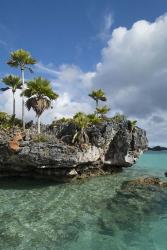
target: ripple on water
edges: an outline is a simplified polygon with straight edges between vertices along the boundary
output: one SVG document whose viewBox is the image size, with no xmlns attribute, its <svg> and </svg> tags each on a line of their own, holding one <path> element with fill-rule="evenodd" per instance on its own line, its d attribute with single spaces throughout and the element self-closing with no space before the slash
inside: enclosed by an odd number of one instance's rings
<svg viewBox="0 0 167 250">
<path fill-rule="evenodd" d="M 160 167 L 156 169 L 155 165 L 158 161 L 155 155 L 151 156 L 147 152 L 139 161 L 136 166 L 116 175 L 93 178 L 84 181 L 68 184 L 63 184 L 57 185 L 52 182 L 26 179 L 22 180 L 18 178 L 8 179 L 1 180 L 0 185 L 0 249 L 6 250 L 7 249 L 28 249 L 85 250 L 155 250 L 166 250 L 167 220 L 167 194 L 165 189 L 159 189 L 155 187 L 147 188 L 136 188 L 132 190 L 127 190 L 121 187 L 124 181 L 143 175 L 158 175 L 162 177 L 165 170 L 167 155 L 160 155 Z M 154 162 L 151 169 L 151 161 L 152 157 Z"/>
</svg>

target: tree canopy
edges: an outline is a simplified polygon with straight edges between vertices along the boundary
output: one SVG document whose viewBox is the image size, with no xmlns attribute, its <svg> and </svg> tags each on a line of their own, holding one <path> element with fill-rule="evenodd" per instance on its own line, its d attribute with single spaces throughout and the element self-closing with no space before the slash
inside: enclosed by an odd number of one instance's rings
<svg viewBox="0 0 167 250">
<path fill-rule="evenodd" d="M 18 49 L 20 50 L 17 50 L 13 52 L 11 52 L 9 61 L 6 63 L 12 67 L 18 68 L 19 66 L 22 69 L 24 69 L 26 65 L 32 65 L 36 63 L 36 61 L 31 55 L 29 52 L 22 49 Z M 30 68 L 27 69 L 31 70 Z"/>
<path fill-rule="evenodd" d="M 2 91 L 9 90 L 7 89 L 12 89 L 13 92 L 16 92 L 17 89 L 21 89 L 21 85 L 22 85 L 21 81 L 19 77 L 14 75 L 7 75 L 9 76 L 5 76 L 2 80 L 2 82 L 6 84 L 8 87 L 6 88 L 1 88 Z"/>
</svg>

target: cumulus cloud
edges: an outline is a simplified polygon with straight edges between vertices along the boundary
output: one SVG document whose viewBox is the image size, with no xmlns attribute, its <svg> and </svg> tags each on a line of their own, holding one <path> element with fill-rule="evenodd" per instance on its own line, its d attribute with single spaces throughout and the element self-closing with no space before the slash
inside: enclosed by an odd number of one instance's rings
<svg viewBox="0 0 167 250">
<path fill-rule="evenodd" d="M 164 15 L 156 20 L 153 24 L 143 20 L 137 22 L 128 30 L 122 26 L 113 31 L 112 36 L 107 45 L 102 51 L 102 61 L 97 66 L 96 76 L 93 83 L 101 86 L 102 82 L 106 92 L 112 94 L 114 108 L 118 108 L 123 110 L 129 115 L 137 115 L 141 117 L 146 116 L 158 109 L 165 109 L 166 103 L 166 93 L 167 59 L 167 51 L 166 47 L 167 41 L 167 34 L 166 30 L 167 22 L 167 15 Z"/>
</svg>

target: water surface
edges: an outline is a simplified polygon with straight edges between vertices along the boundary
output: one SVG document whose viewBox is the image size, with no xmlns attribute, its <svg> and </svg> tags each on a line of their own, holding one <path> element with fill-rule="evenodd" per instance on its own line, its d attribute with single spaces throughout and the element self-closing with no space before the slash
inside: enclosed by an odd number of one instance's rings
<svg viewBox="0 0 167 250">
<path fill-rule="evenodd" d="M 110 176 L 91 178 L 85 181 L 68 184 L 62 184 L 56 185 L 55 183 L 46 181 L 14 178 L 0 179 L 0 249 L 6 250 L 7 249 L 38 249 L 42 250 L 46 249 L 67 250 L 126 250 L 167 250 L 167 191 L 164 189 L 159 189 L 155 187 L 137 189 L 130 192 L 121 188 L 123 182 L 140 176 L 156 176 L 165 179 L 164 172 L 167 171 L 167 152 L 146 152 L 140 159 L 134 167 L 126 169 L 121 173 Z"/>
</svg>

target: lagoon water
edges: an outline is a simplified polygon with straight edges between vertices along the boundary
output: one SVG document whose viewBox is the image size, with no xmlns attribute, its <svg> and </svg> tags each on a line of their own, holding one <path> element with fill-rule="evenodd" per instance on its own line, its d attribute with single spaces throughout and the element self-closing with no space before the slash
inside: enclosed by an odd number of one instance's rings
<svg viewBox="0 0 167 250">
<path fill-rule="evenodd" d="M 38 180 L 22 179 L 16 178 L 10 179 L 8 178 L 0 180 L 0 249 L 6 250 L 37 249 L 42 250 L 46 249 L 65 250 L 167 250 L 167 190 L 152 187 L 145 189 L 132 190 L 132 192 L 128 192 L 121 188 L 122 182 L 141 176 L 156 176 L 165 179 L 164 172 L 167 171 L 167 152 L 163 152 L 148 152 L 143 155 L 134 167 L 126 169 L 121 173 L 110 176 L 92 178 L 82 181 L 69 184 L 61 184 L 57 185 L 52 182 Z"/>
</svg>

